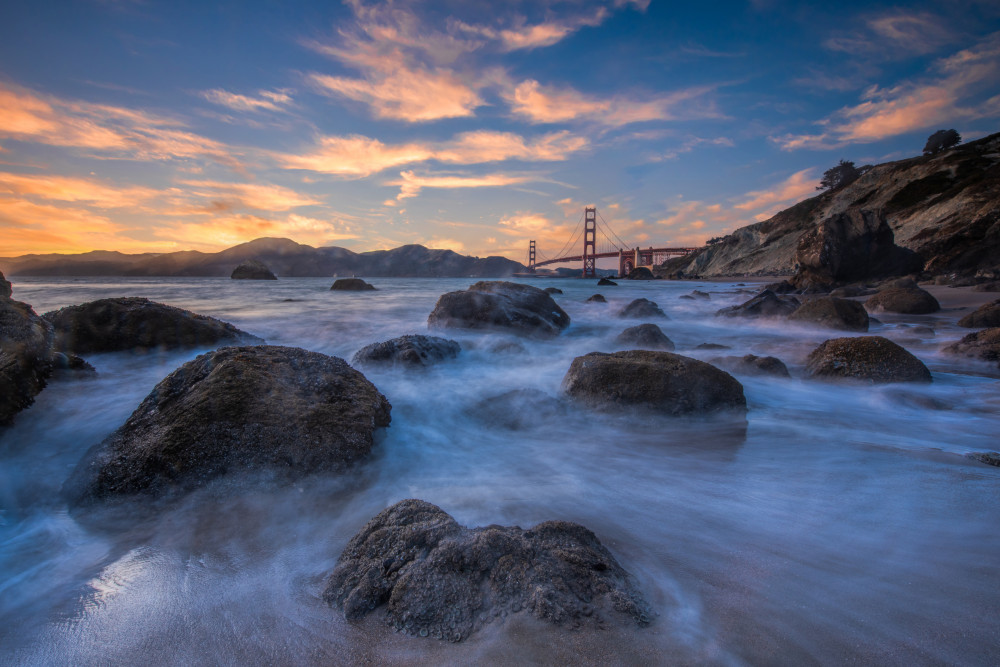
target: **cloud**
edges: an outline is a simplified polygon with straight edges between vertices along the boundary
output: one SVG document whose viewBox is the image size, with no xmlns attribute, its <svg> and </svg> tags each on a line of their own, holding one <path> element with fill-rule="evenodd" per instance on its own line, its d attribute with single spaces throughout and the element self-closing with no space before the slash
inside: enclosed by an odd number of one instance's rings
<svg viewBox="0 0 1000 667">
<path fill-rule="evenodd" d="M 0 84 L 0 115 L 4 120 L 0 125 L 0 136 L 20 141 L 95 151 L 94 157 L 109 157 L 142 160 L 164 160 L 204 158 L 235 168 L 239 167 L 235 150 L 221 143 L 184 130 L 180 121 L 126 108 L 60 99 L 52 96 L 43 96 L 23 88 Z"/>
<path fill-rule="evenodd" d="M 0 172 L 0 194 L 46 200 L 85 203 L 96 208 L 105 209 L 132 207 L 161 195 L 159 190 L 137 186 L 123 187 L 110 186 L 94 180 L 52 175 L 28 175 Z"/>
<path fill-rule="evenodd" d="M 597 7 L 592 13 L 558 19 L 551 19 L 540 23 L 528 24 L 523 16 L 516 17 L 512 26 L 498 29 L 488 26 L 468 24 L 454 20 L 453 25 L 462 31 L 498 42 L 502 51 L 528 50 L 554 45 L 583 27 L 593 27 L 601 24 L 611 13 L 606 7 Z"/>
<path fill-rule="evenodd" d="M 994 33 L 979 44 L 937 61 L 931 66 L 929 75 L 919 80 L 902 82 L 889 88 L 873 87 L 866 91 L 860 104 L 843 108 L 817 123 L 824 130 L 818 133 L 790 134 L 770 138 L 784 150 L 793 150 L 801 148 L 828 149 L 855 143 L 869 143 L 908 132 L 954 124 L 958 121 L 1000 117 L 1000 94 L 983 100 L 983 94 L 995 91 L 995 82 L 1000 80 L 1000 33 Z"/>
<path fill-rule="evenodd" d="M 178 246 L 214 251 L 265 236 L 293 238 L 298 242 L 316 246 L 326 245 L 335 241 L 359 238 L 360 231 L 356 217 L 333 213 L 327 217 L 309 217 L 291 213 L 280 216 L 261 215 L 248 213 L 214 216 L 208 220 L 192 221 L 186 218 L 159 225 L 153 230 L 157 237 L 165 239 Z"/>
<path fill-rule="evenodd" d="M 698 86 L 646 98 L 619 96 L 603 99 L 589 96 L 568 87 L 545 86 L 534 80 L 526 80 L 507 90 L 503 94 L 514 115 L 535 124 L 563 122 L 577 120 L 590 121 L 612 127 L 618 127 L 632 123 L 657 120 L 664 121 L 700 118 L 722 118 L 713 101 L 705 99 L 714 86 Z"/>
<path fill-rule="evenodd" d="M 228 183 L 209 181 L 188 180 L 180 183 L 188 187 L 181 191 L 185 199 L 208 200 L 208 205 L 200 204 L 184 211 L 187 213 L 211 213 L 223 210 L 245 209 L 260 211 L 285 211 L 300 207 L 322 205 L 322 201 L 281 186 L 255 183 Z"/>
<path fill-rule="evenodd" d="M 515 133 L 482 130 L 460 134 L 450 140 L 442 142 L 413 142 L 402 144 L 386 144 L 377 139 L 357 135 L 322 137 L 316 150 L 302 154 L 274 154 L 275 158 L 283 167 L 351 177 L 364 177 L 390 168 L 433 160 L 445 163 L 466 165 L 509 160 L 534 161 L 561 161 L 587 147 L 589 142 L 585 138 L 563 131 L 545 134 L 533 139 L 527 139 Z"/>
<path fill-rule="evenodd" d="M 790 205 L 815 194 L 819 180 L 811 176 L 813 169 L 810 168 L 794 173 L 785 180 L 771 188 L 746 193 L 742 202 L 735 204 L 732 208 L 742 211 L 753 211 L 761 209 L 767 209 L 758 213 L 755 217 L 758 221 L 768 219 L 780 210 L 786 208 Z"/>
<path fill-rule="evenodd" d="M 235 111 L 247 111 L 251 112 L 268 111 L 285 111 L 286 107 L 291 104 L 292 100 L 288 90 L 270 91 L 264 90 L 258 91 L 258 96 L 254 97 L 233 93 L 220 89 L 213 89 L 201 92 L 200 96 L 208 101 Z"/>
<path fill-rule="evenodd" d="M 454 189 L 490 187 L 498 187 L 529 182 L 536 179 L 530 176 L 497 173 L 478 176 L 448 175 L 418 175 L 412 171 L 404 171 L 400 173 L 400 179 L 386 182 L 386 185 L 400 186 L 400 192 L 397 196 L 397 200 L 415 197 L 425 188 Z"/>
<path fill-rule="evenodd" d="M 730 139 L 726 137 L 706 138 L 694 136 L 689 136 L 677 147 L 664 153 L 658 154 L 651 158 L 649 162 L 660 162 L 675 159 L 683 154 L 689 153 L 699 146 L 703 145 L 725 147 L 734 147 L 735 143 Z"/>
<path fill-rule="evenodd" d="M 947 26 L 943 17 L 925 12 L 912 13 L 901 10 L 897 10 L 890 13 L 866 18 L 862 27 L 852 32 L 840 33 L 824 41 L 824 46 L 830 50 L 854 55 L 873 56 L 889 59 L 896 59 L 932 53 L 955 40 L 955 35 Z"/>
</svg>

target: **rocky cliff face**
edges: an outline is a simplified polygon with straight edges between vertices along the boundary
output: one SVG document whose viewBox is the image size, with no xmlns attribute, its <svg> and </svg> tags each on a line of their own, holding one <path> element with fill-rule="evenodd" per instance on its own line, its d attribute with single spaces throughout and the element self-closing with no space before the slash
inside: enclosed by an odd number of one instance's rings
<svg viewBox="0 0 1000 667">
<path fill-rule="evenodd" d="M 707 276 L 794 274 L 806 250 L 796 257 L 805 236 L 825 226 L 828 237 L 837 220 L 885 219 L 896 246 L 915 252 L 925 271 L 933 274 L 996 275 L 1000 272 L 1000 133 L 936 154 L 878 165 L 852 183 L 836 191 L 822 193 L 781 212 L 766 221 L 740 228 L 719 242 L 685 258 L 671 260 L 658 270 L 662 273 L 682 272 Z M 895 268 L 914 266 L 904 262 Z"/>
</svg>

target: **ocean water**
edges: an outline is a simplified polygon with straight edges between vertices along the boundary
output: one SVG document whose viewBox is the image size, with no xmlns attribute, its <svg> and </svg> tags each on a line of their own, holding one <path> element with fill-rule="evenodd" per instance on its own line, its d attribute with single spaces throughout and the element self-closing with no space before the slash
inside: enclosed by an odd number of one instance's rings
<svg viewBox="0 0 1000 667">
<path fill-rule="evenodd" d="M 170 503 L 141 501 L 85 512 L 68 511 L 58 490 L 86 450 L 120 426 L 158 381 L 205 350 L 90 355 L 97 377 L 52 382 L 0 437 L 0 663 L 21 665 L 254 664 L 813 664 L 1000 664 L 1000 470 L 966 459 L 968 452 L 1000 449 L 1000 378 L 994 367 L 947 358 L 938 349 L 963 335 L 952 315 L 886 316 L 871 331 L 898 341 L 923 360 L 934 374 L 931 385 L 838 384 L 800 379 L 805 356 L 834 333 L 787 324 L 716 319 L 713 312 L 751 297 L 753 285 L 661 281 L 596 288 L 593 281 L 549 280 L 534 283 L 564 290 L 554 298 L 572 317 L 572 326 L 557 340 L 521 342 L 523 351 L 496 352 L 494 343 L 517 339 L 503 335 L 447 331 L 464 349 L 458 359 L 422 372 L 364 370 L 392 404 L 392 421 L 368 461 L 344 475 L 313 475 L 291 485 L 227 478 Z M 657 614 L 649 628 L 618 626 L 570 632 L 514 616 L 457 645 L 393 634 L 375 616 L 353 625 L 320 599 L 323 582 L 349 538 L 373 515 L 404 497 L 436 503 L 464 525 L 531 525 L 550 519 L 572 520 L 591 528 L 637 581 Z M 295 346 L 346 358 L 368 343 L 427 330 L 426 319 L 440 294 L 469 286 L 471 279 L 371 279 L 378 292 L 331 293 L 328 278 L 258 282 L 217 279 L 33 279 L 15 280 L 13 296 L 43 311 L 110 296 L 141 296 L 219 318 L 278 345 Z M 638 322 L 619 319 L 616 311 L 638 296 L 655 300 L 671 318 L 659 324 L 683 354 L 707 360 L 721 354 L 774 355 L 788 364 L 792 379 L 741 377 L 749 404 L 745 429 L 725 421 L 594 413 L 567 403 L 562 410 L 550 410 L 527 393 L 521 403 L 494 400 L 512 389 L 528 389 L 559 398 L 561 381 L 574 356 L 613 349 L 619 331 Z M 694 288 L 711 293 L 709 302 L 680 299 Z M 729 351 L 694 350 L 704 341 L 728 345 Z M 609 304 L 584 303 L 596 291 L 608 297 Z"/>
</svg>

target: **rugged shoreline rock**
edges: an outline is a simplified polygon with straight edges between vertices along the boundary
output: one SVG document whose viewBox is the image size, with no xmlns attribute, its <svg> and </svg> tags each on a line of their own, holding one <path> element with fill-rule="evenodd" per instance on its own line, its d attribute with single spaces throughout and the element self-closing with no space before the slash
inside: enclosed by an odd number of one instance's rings
<svg viewBox="0 0 1000 667">
<path fill-rule="evenodd" d="M 457 358 L 461 350 L 460 344 L 456 341 L 434 336 L 418 335 L 406 335 L 386 341 L 375 343 L 364 347 L 352 357 L 352 365 L 397 365 L 413 367 L 425 367 L 447 360 Z"/>
<path fill-rule="evenodd" d="M 828 296 L 807 300 L 798 308 L 789 315 L 789 320 L 807 323 L 838 330 L 860 332 L 867 332 L 869 328 L 869 316 L 864 306 L 860 302 Z"/>
<path fill-rule="evenodd" d="M 639 627 L 649 624 L 651 613 L 632 579 L 590 530 L 566 521 L 548 521 L 527 529 L 494 525 L 478 528 L 464 528 L 437 506 L 411 498 L 397 503 L 372 518 L 348 543 L 327 581 L 323 597 L 328 604 L 340 607 L 348 620 L 357 620 L 384 607 L 386 622 L 397 630 L 410 635 L 459 642 L 497 618 L 522 612 L 561 627 L 599 626 L 611 612 L 633 620 Z"/>
<path fill-rule="evenodd" d="M 373 447 L 375 430 L 389 425 L 391 405 L 375 386 L 342 359 L 300 349 L 274 346 L 226 347 L 202 355 L 178 368 L 158 384 L 120 428 L 88 452 L 64 487 L 71 502 L 87 502 L 114 496 L 193 488 L 230 471 L 249 471 L 265 467 L 296 477 L 318 470 L 340 470 L 366 456 Z"/>
<path fill-rule="evenodd" d="M 56 350 L 73 354 L 215 345 L 221 342 L 263 343 L 261 339 L 220 320 L 139 297 L 124 297 L 99 300 L 44 313 L 43 317 L 53 325 L 55 332 L 54 346 Z"/>
<path fill-rule="evenodd" d="M 360 278 L 342 278 L 336 280 L 331 286 L 330 291 L 374 291 L 378 289 Z"/>
<path fill-rule="evenodd" d="M 636 319 L 649 318 L 669 319 L 665 312 L 654 302 L 648 299 L 642 298 L 637 298 L 624 307 L 619 313 L 619 317 Z"/>
<path fill-rule="evenodd" d="M 456 328 L 492 331 L 505 331 L 522 335 L 544 337 L 556 336 L 570 324 L 570 318 L 545 291 L 532 286 L 504 281 L 483 281 L 473 284 L 468 290 L 446 293 L 440 297 L 428 318 L 428 326 L 432 328 Z"/>
<path fill-rule="evenodd" d="M 771 356 L 761 357 L 750 353 L 741 357 L 737 356 L 716 357 L 709 360 L 710 363 L 733 373 L 756 376 L 769 376 L 789 378 L 790 374 L 785 364 L 778 358 Z"/>
<path fill-rule="evenodd" d="M 910 382 L 932 382 L 931 373 L 922 362 L 898 344 L 879 336 L 863 336 L 827 340 L 807 356 L 806 372 L 808 376 L 821 378 L 866 380 L 875 383 Z"/>
<path fill-rule="evenodd" d="M 905 314 L 930 314 L 940 310 L 940 304 L 928 291 L 915 287 L 890 287 L 880 291 L 868 298 L 864 305 L 869 312 L 877 312 L 884 311 Z"/>
<path fill-rule="evenodd" d="M 0 298 L 8 298 L 12 296 L 12 284 L 7 280 L 2 272 L 0 272 Z"/>
<path fill-rule="evenodd" d="M 960 319 L 957 323 L 959 326 L 967 328 L 979 328 L 1000 327 L 1000 299 L 983 305 L 973 312 L 968 314 Z"/>
<path fill-rule="evenodd" d="M 248 259 L 238 265 L 231 274 L 231 279 L 266 280 L 277 280 L 277 278 L 269 268 L 261 261 L 254 259 Z"/>
<path fill-rule="evenodd" d="M 53 334 L 51 325 L 36 314 L 30 305 L 0 295 L 0 425 L 10 424 L 17 413 L 30 406 L 34 401 L 35 396 L 42 391 L 53 371 L 53 359 L 52 346 Z"/>
<path fill-rule="evenodd" d="M 1000 327 L 993 327 L 968 334 L 958 341 L 946 346 L 942 351 L 948 354 L 973 358 L 985 361 L 997 362 L 1000 367 Z"/>
<path fill-rule="evenodd" d="M 668 338 L 656 324 L 646 323 L 625 329 L 615 340 L 616 344 L 640 349 L 673 351 L 675 347 L 674 343 Z"/>
<path fill-rule="evenodd" d="M 770 290 L 765 289 L 749 300 L 741 304 L 721 309 L 716 312 L 716 316 L 732 317 L 765 318 L 784 317 L 789 315 L 800 306 L 799 301 L 793 297 L 780 297 Z"/>
<path fill-rule="evenodd" d="M 728 373 L 702 361 L 665 351 L 629 350 L 610 354 L 595 352 L 574 359 L 563 380 L 562 386 L 567 395 L 592 407 L 600 409 L 617 409 L 637 407 L 668 415 L 698 414 L 719 411 L 732 411 L 745 412 L 747 406 L 742 385 Z"/>
</svg>

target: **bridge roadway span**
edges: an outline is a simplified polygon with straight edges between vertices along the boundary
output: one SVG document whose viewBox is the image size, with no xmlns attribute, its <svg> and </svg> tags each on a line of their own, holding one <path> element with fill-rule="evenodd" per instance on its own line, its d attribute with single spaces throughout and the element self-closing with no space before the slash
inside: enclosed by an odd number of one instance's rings
<svg viewBox="0 0 1000 667">
<path fill-rule="evenodd" d="M 675 247 L 671 248 L 638 248 L 621 251 L 599 252 L 588 256 L 595 259 L 606 258 L 619 258 L 620 275 L 626 275 L 633 269 L 639 266 L 645 266 L 649 267 L 661 263 L 671 257 L 687 255 L 696 249 L 692 247 Z M 583 254 L 539 261 L 534 263 L 534 268 L 546 265 L 571 262 L 581 262 L 585 259 Z"/>
</svg>

